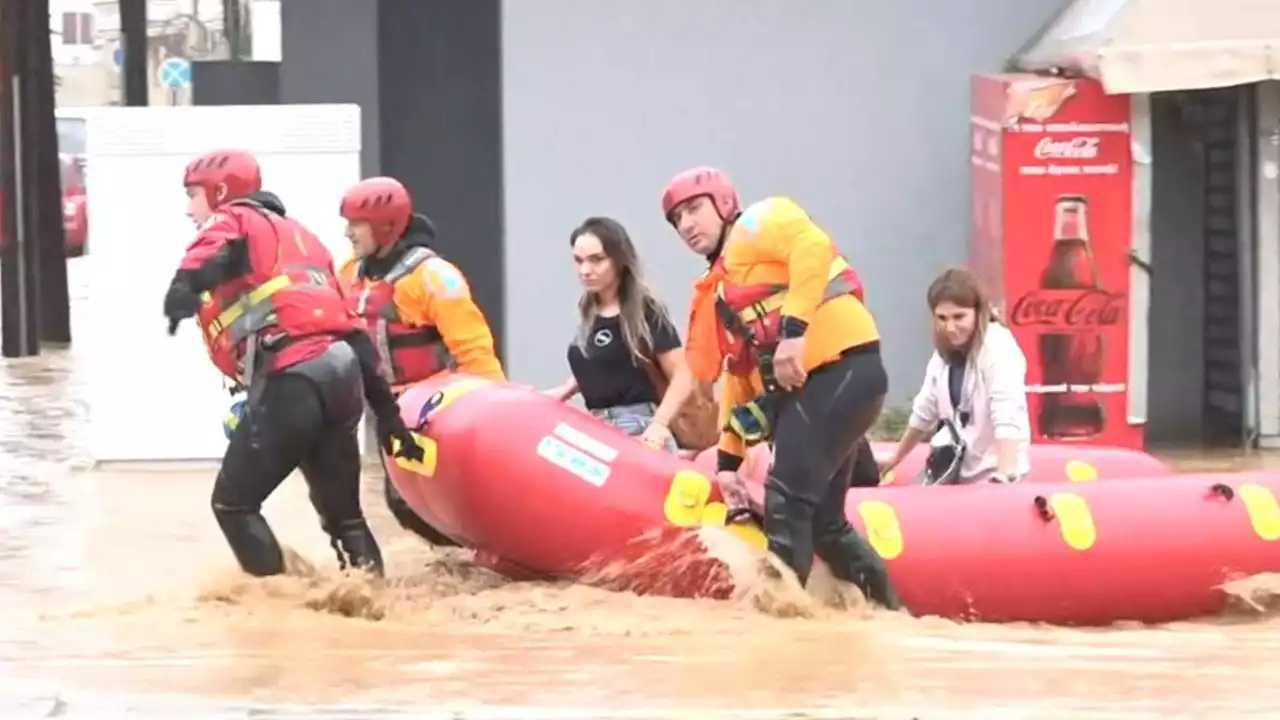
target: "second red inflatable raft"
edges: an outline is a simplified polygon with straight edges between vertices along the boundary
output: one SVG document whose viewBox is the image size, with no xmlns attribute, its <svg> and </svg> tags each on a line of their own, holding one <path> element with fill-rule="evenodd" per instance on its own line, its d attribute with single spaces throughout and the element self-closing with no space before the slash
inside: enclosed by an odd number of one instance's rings
<svg viewBox="0 0 1280 720">
<path fill-rule="evenodd" d="M 1080 444 L 1046 445 L 1037 444 L 1030 447 L 1031 474 L 1022 482 L 1090 482 L 1098 480 L 1160 477 L 1173 474 L 1174 470 L 1164 462 L 1147 453 L 1113 447 Z M 910 485 L 922 475 L 929 449 L 922 445 L 909 454 L 898 467 L 883 478 L 882 485 Z M 770 451 L 766 445 L 759 445 L 751 449 L 742 470 L 745 475 L 758 482 L 763 482 L 770 462 Z M 717 451 L 713 448 L 698 454 L 696 462 L 705 472 L 714 472 Z M 872 448 L 878 462 L 883 463 L 889 459 L 896 448 L 893 443 L 872 443 Z"/>
<path fill-rule="evenodd" d="M 1110 483 L 1030 483 L 1008 486 L 874 488 L 851 493 L 847 514 L 883 558 L 905 602 L 914 613 L 999 621 L 1025 620 L 1064 623 L 1107 623 L 1119 620 L 1162 621 L 1192 617 L 1221 610 L 1227 600 L 1220 584 L 1237 576 L 1280 571 L 1280 482 L 1270 474 L 1190 475 Z M 724 595 L 733 586 L 720 564 L 697 555 L 699 545 L 689 542 L 691 528 L 724 524 L 725 509 L 711 480 L 692 464 L 650 449 L 588 415 L 530 390 L 454 375 L 410 389 L 401 399 L 402 416 L 412 426 L 421 428 L 428 456 L 423 463 L 391 462 L 391 478 L 414 511 L 448 535 L 514 567 L 546 575 L 579 577 L 608 568 L 627 578 L 629 588 L 678 594 Z M 758 526 L 742 525 L 735 532 L 758 547 L 764 542 Z"/>
</svg>

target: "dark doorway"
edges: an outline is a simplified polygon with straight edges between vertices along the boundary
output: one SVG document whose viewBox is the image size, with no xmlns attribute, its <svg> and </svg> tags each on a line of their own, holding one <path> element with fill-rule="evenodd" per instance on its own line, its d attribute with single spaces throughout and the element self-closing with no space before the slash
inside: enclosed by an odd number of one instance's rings
<svg viewBox="0 0 1280 720">
<path fill-rule="evenodd" d="M 1254 233 L 1253 145 L 1255 116 L 1253 87 L 1245 87 L 1155 94 L 1151 102 L 1153 156 L 1151 221 L 1152 259 L 1147 437 L 1149 446 L 1251 447 L 1256 440 L 1249 410 L 1253 369 Z"/>
</svg>

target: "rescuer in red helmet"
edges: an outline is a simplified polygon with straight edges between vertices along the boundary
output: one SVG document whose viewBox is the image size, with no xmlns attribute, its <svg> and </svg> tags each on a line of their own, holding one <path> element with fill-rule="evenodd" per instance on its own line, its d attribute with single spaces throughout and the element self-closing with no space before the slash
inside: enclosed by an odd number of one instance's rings
<svg viewBox="0 0 1280 720">
<path fill-rule="evenodd" d="M 397 393 L 407 386 L 452 369 L 502 382 L 506 378 L 494 347 L 494 337 L 485 316 L 475 302 L 461 271 L 430 248 L 436 231 L 426 216 L 414 213 L 410 195 L 401 182 L 387 176 L 365 179 L 348 190 L 341 200 L 340 214 L 348 221 L 347 234 L 352 243 L 353 255 L 338 272 L 353 311 L 363 318 L 378 348 L 384 373 Z M 404 528 L 435 544 L 453 546 L 454 542 L 420 519 L 407 505 L 387 477 L 383 487 L 391 513 Z"/>
<path fill-rule="evenodd" d="M 296 467 L 301 470 L 309 486 L 313 504 L 342 566 L 382 573 L 380 549 L 365 520 L 359 500 L 360 459 L 356 433 L 365 398 L 377 414 L 382 443 L 398 438 L 402 454 L 420 459 L 423 453 L 401 421 L 391 388 L 377 373 L 377 355 L 360 319 L 351 313 L 334 274 L 332 256 L 314 234 L 288 215 L 277 196 L 262 191 L 260 166 L 249 152 L 222 149 L 198 157 L 186 167 L 184 182 L 189 199 L 188 214 L 199 228 L 172 281 L 164 302 L 171 336 L 182 320 L 196 315 L 212 363 L 239 389 L 247 390 L 246 414 L 234 427 L 212 494 L 213 513 L 242 569 L 255 577 L 284 573 L 283 551 L 260 511 L 262 503 Z"/>
<path fill-rule="evenodd" d="M 737 472 L 748 446 L 765 441 L 773 444 L 773 463 L 767 476 L 763 520 L 770 550 L 794 570 L 802 585 L 807 581 L 815 551 L 839 579 L 857 584 L 869 599 L 891 609 L 901 606 L 882 561 L 845 518 L 845 499 L 859 451 L 868 449 L 864 437 L 880 414 L 889 382 L 879 354 L 879 335 L 873 318 L 862 302 L 862 284 L 829 236 L 792 200 L 774 196 L 743 209 L 737 192 L 725 172 L 703 166 L 680 173 L 667 184 L 662 197 L 663 214 L 691 249 L 708 259 L 710 267 L 695 287 L 685 354 L 696 378 L 712 383 L 723 374 L 722 417 L 727 418 L 719 446 L 716 476 L 727 502 L 741 512 L 750 503 Z"/>
</svg>

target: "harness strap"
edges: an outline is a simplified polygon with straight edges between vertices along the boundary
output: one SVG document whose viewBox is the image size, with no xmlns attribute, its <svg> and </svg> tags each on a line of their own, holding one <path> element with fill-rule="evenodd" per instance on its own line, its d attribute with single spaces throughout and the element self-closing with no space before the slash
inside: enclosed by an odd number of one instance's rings
<svg viewBox="0 0 1280 720">
<path fill-rule="evenodd" d="M 752 303 L 741 310 L 736 311 L 729 305 L 724 296 L 724 285 L 722 281 L 717 288 L 716 311 L 723 326 L 731 333 L 744 339 L 749 343 L 755 345 L 756 341 L 749 325 L 781 309 L 784 303 L 788 290 L 786 285 L 772 285 L 774 292 L 766 298 Z M 824 291 L 822 302 L 853 293 L 855 289 L 853 281 L 845 271 L 849 269 L 848 262 L 839 257 L 831 263 L 828 275 L 828 282 Z"/>
<path fill-rule="evenodd" d="M 231 343 L 237 343 L 272 323 L 275 308 L 272 299 L 275 294 L 287 288 L 297 286 L 324 288 L 329 286 L 330 278 L 326 268 L 307 265 L 285 267 L 283 272 L 243 294 L 222 312 L 209 324 L 208 331 L 210 338 L 229 332 Z M 295 281 L 291 274 L 305 274 L 305 280 Z"/>
<path fill-rule="evenodd" d="M 392 298 L 380 308 L 374 326 L 374 341 L 382 360 L 382 373 L 389 383 L 395 383 L 395 374 L 392 353 L 392 348 L 431 344 L 438 364 L 442 367 L 453 367 L 454 362 L 438 330 L 434 327 L 423 328 L 415 335 L 390 337 L 389 323 L 399 320 L 399 313 Z M 413 247 L 406 252 L 380 281 L 392 286 L 415 270 L 422 264 L 439 255 L 429 248 Z M 360 297 L 357 310 L 361 317 L 365 315 L 369 292 L 365 291 Z"/>
<path fill-rule="evenodd" d="M 745 324 L 754 322 L 780 309 L 783 305 L 789 288 L 784 285 L 772 285 L 773 293 L 764 299 L 752 303 L 736 313 L 725 303 L 725 310 L 735 315 Z M 845 271 L 849 269 L 847 261 L 839 257 L 830 264 L 827 283 L 822 300 L 825 302 L 841 296 L 853 293 L 855 289 L 854 282 Z M 723 301 L 723 282 L 718 291 L 718 300 Z"/>
</svg>

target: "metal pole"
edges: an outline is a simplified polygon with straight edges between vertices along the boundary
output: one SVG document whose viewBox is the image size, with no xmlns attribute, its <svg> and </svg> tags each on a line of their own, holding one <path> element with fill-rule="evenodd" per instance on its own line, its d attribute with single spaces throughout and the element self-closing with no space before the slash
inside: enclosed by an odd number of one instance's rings
<svg viewBox="0 0 1280 720">
<path fill-rule="evenodd" d="M 224 33 L 228 41 L 229 51 L 229 59 L 233 61 L 239 61 L 244 59 L 244 45 L 242 8 L 239 0 L 223 0 Z"/>
<path fill-rule="evenodd" d="M 30 326 L 30 294 L 28 290 L 30 276 L 23 270 L 29 266 L 30 256 L 30 237 L 28 232 L 26 198 L 27 182 L 23 142 L 24 135 L 22 85 L 20 76 L 16 74 L 11 78 L 10 89 L 13 99 L 12 125 L 14 130 L 14 156 L 13 193 L 16 206 L 15 213 L 17 232 L 14 238 L 17 252 L 17 260 L 20 270 L 18 276 L 18 287 L 20 314 L 19 331 L 24 338 L 33 332 Z M 39 354 L 38 346 L 31 354 Z"/>
<path fill-rule="evenodd" d="M 118 0 L 121 27 L 123 56 L 122 71 L 123 101 L 126 106 L 148 106 L 149 85 L 148 78 L 149 53 L 147 31 L 147 0 Z"/>
<path fill-rule="evenodd" d="M 5 357 L 25 357 L 39 354 L 37 299 L 35 295 L 35 271 L 24 207 L 26 184 L 22 135 L 22 77 L 24 73 L 24 53 L 31 31 L 18 2 L 1 2 L 0 7 L 0 177 L 3 205 L 0 209 L 0 306 L 0 349 Z M 48 32 L 45 19 L 37 30 Z"/>
</svg>

